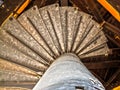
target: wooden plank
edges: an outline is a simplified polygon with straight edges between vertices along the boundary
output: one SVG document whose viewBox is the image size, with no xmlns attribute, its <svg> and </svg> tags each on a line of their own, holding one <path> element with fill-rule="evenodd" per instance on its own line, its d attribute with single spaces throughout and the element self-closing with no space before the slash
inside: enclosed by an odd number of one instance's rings
<svg viewBox="0 0 120 90">
<path fill-rule="evenodd" d="M 120 67 L 111 77 L 106 83 L 105 86 L 107 87 L 111 84 L 113 80 L 115 80 L 118 75 L 120 75 Z"/>
<path fill-rule="evenodd" d="M 107 61 L 102 61 L 94 62 L 84 63 L 85 66 L 89 69 L 100 69 L 111 68 L 120 67 L 120 60 L 111 60 Z"/>
</svg>

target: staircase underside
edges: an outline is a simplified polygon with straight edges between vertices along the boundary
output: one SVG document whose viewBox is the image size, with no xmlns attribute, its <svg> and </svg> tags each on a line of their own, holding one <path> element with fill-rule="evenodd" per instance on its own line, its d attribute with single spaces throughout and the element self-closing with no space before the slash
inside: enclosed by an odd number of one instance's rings
<svg viewBox="0 0 120 90">
<path fill-rule="evenodd" d="M 6 88 L 8 90 L 13 87 L 17 89 L 15 90 L 27 90 L 23 88 L 25 88 L 32 89 L 33 87 L 42 76 L 47 69 L 51 64 L 53 62 L 60 56 L 65 53 L 72 53 L 76 54 L 79 58 L 83 58 L 97 56 L 101 56 L 106 55 L 110 52 L 107 46 L 107 40 L 102 30 L 102 28 L 98 23 L 93 20 L 92 21 L 92 16 L 85 13 L 81 11 L 74 7 L 61 7 L 60 8 L 58 4 L 54 4 L 52 5 L 46 6 L 42 8 L 37 8 L 37 6 L 35 6 L 30 9 L 26 11 L 22 14 L 16 19 L 14 17 L 10 17 L 6 22 L 0 29 L 0 85 L 0 89 Z M 22 88 L 18 88 L 16 87 L 20 87 Z"/>
</svg>

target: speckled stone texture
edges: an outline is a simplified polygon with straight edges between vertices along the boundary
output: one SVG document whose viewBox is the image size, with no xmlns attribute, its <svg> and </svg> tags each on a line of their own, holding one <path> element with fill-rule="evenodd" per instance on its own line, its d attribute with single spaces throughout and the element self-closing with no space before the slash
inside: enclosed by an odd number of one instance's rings
<svg viewBox="0 0 120 90">
<path fill-rule="evenodd" d="M 5 24 L 0 27 L 0 86 L 4 86 L 5 89 L 7 85 L 8 86 L 11 85 L 11 87 L 17 86 L 24 87 L 31 89 L 33 88 L 30 83 L 33 83 L 32 86 L 36 84 L 36 83 L 42 76 L 55 60 L 62 55 L 68 53 L 72 53 L 74 54 L 81 59 L 82 58 L 104 55 L 108 55 L 109 51 L 107 44 L 107 40 L 102 30 L 102 27 L 96 22 L 92 19 L 92 16 L 81 11 L 80 11 L 75 7 L 70 7 L 66 6 L 62 7 L 59 7 L 59 4 L 54 4 L 40 8 L 36 6 L 34 6 L 28 10 L 22 13 L 17 19 L 13 17 L 11 17 L 7 20 Z M 52 72 L 54 73 L 54 69 Z M 57 81 L 57 77 L 56 75 L 56 79 Z M 77 73 L 77 71 L 74 72 Z"/>
</svg>

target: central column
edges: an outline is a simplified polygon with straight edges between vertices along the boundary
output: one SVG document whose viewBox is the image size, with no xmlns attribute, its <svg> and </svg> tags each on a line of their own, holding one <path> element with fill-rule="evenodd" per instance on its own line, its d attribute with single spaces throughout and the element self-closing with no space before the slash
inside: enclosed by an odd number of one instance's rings
<svg viewBox="0 0 120 90">
<path fill-rule="evenodd" d="M 42 77 L 38 82 L 33 89 L 34 90 L 105 90 L 103 86 L 99 81 L 98 79 L 93 76 L 90 72 L 84 65 L 76 55 L 70 53 L 66 53 L 68 54 L 65 54 L 60 57 L 54 61 Z"/>
</svg>

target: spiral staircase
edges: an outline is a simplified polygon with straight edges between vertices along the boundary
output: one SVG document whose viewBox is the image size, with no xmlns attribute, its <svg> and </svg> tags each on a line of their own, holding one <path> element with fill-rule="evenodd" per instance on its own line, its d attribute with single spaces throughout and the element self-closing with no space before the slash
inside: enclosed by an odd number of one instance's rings
<svg viewBox="0 0 120 90">
<path fill-rule="evenodd" d="M 101 25 L 96 22 L 92 19 L 92 16 L 81 11 L 80 11 L 75 7 L 71 7 L 65 6 L 60 8 L 58 4 L 54 4 L 52 5 L 47 6 L 40 8 L 36 6 L 35 6 L 24 12 L 16 19 L 14 17 L 10 17 L 6 22 L 0 29 L 0 86 L 0 90 L 27 90 L 32 89 L 37 82 L 42 76 L 53 62 L 62 55 L 66 53 L 72 53 L 76 55 L 81 59 L 82 58 L 98 56 L 106 55 L 109 53 L 109 49 L 107 45 L 107 40 L 102 30 L 102 29 Z"/>
</svg>

